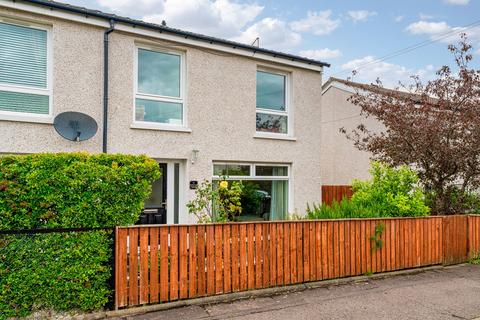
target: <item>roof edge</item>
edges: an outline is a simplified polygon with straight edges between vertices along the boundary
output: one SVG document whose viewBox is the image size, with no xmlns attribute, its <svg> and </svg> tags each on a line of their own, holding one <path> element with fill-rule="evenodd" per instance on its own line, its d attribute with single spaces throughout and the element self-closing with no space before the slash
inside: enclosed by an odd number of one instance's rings
<svg viewBox="0 0 480 320">
<path fill-rule="evenodd" d="M 123 23 L 128 25 L 141 27 L 174 35 L 184 38 L 188 38 L 199 41 L 218 44 L 230 47 L 234 49 L 242 49 L 272 56 L 274 58 L 278 58 L 310 65 L 322 67 L 328 67 L 332 66 L 328 63 L 295 55 L 257 47 L 228 40 L 195 33 L 160 25 L 146 22 L 100 11 L 67 4 L 55 1 L 35 0 L 19 0 L 22 2 L 70 12 L 86 16 L 90 16 L 112 21 Z"/>
</svg>

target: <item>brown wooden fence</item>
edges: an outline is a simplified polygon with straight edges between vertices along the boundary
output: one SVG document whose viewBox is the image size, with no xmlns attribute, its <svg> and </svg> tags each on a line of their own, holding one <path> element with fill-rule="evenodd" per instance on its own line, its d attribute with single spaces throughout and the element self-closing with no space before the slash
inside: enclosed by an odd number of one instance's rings
<svg viewBox="0 0 480 320">
<path fill-rule="evenodd" d="M 353 194 L 352 187 L 349 185 L 322 185 L 321 191 L 322 203 L 324 203 L 328 205 L 332 205 L 333 201 L 340 202 L 343 198 L 347 198 L 347 199 L 351 198 L 352 194 Z"/>
<path fill-rule="evenodd" d="M 336 220 L 221 224 L 209 225 L 140 226 L 116 228 L 116 279 L 115 302 L 117 308 L 162 302 L 313 281 L 359 275 L 432 265 L 465 262 L 468 256 L 480 250 L 480 216 Z"/>
</svg>

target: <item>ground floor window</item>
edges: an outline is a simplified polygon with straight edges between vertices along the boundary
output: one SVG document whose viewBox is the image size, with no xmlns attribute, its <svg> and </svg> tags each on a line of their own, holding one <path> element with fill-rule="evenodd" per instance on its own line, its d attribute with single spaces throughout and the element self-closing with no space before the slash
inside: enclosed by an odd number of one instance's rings
<svg viewBox="0 0 480 320">
<path fill-rule="evenodd" d="M 244 187 L 241 201 L 242 205 L 242 213 L 238 220 L 243 221 L 265 220 L 269 221 L 274 220 L 283 220 L 287 218 L 289 204 L 290 166 L 283 164 L 226 163 L 213 163 L 213 181 L 218 181 L 222 179 L 226 179 L 232 181 L 241 181 Z"/>
</svg>

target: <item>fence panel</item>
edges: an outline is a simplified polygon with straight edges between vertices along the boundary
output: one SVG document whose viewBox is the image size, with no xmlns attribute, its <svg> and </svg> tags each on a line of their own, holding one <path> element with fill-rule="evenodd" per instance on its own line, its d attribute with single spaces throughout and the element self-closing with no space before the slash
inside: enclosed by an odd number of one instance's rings
<svg viewBox="0 0 480 320">
<path fill-rule="evenodd" d="M 322 185 L 321 190 L 322 199 L 322 203 L 324 203 L 328 205 L 332 205 L 333 201 L 340 202 L 344 197 L 348 199 L 351 198 L 352 194 L 353 194 L 352 187 L 349 185 Z"/>
<path fill-rule="evenodd" d="M 353 276 L 439 264 L 452 264 L 466 261 L 468 256 L 472 257 L 480 251 L 480 216 L 453 216 L 445 217 L 366 219 L 270 222 L 253 222 L 230 224 L 175 226 L 141 226 L 116 228 L 116 304 L 117 308 L 240 291 L 319 280 Z"/>
<path fill-rule="evenodd" d="M 468 216 L 448 216 L 443 218 L 443 236 L 444 234 L 443 243 L 443 264 L 448 265 L 465 262 L 468 256 L 468 242 L 467 238 L 468 232 Z"/>
<path fill-rule="evenodd" d="M 480 256 L 480 215 L 472 215 L 468 217 L 468 223 L 469 229 L 468 233 L 469 237 L 468 236 L 469 241 L 468 245 L 469 249 L 469 258 L 479 258 Z"/>
</svg>

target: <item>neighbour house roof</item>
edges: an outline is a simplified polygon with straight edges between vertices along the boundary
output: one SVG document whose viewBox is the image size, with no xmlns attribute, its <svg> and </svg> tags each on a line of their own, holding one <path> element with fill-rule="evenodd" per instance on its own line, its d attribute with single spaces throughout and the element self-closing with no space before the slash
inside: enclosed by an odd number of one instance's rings
<svg viewBox="0 0 480 320">
<path fill-rule="evenodd" d="M 135 27 L 141 27 L 184 38 L 212 44 L 216 44 L 239 50 L 246 50 L 254 53 L 261 53 L 272 57 L 319 67 L 330 67 L 330 64 L 320 61 L 299 56 L 249 45 L 224 39 L 209 36 L 182 30 L 163 25 L 143 21 L 100 11 L 72 5 L 55 1 L 45 0 L 18 0 L 15 2 L 23 2 L 47 7 L 52 10 L 60 10 L 85 16 L 95 17 L 128 25 Z"/>
<path fill-rule="evenodd" d="M 323 84 L 322 88 L 323 94 L 332 86 L 336 83 L 340 84 L 343 88 L 347 87 L 360 90 L 374 92 L 382 94 L 393 94 L 397 95 L 402 98 L 406 99 L 410 99 L 416 102 L 425 101 L 422 99 L 422 95 L 408 92 L 381 87 L 375 84 L 366 84 L 338 78 L 331 77 Z M 431 103 L 435 103 L 437 100 L 433 98 L 429 98 Z"/>
</svg>

